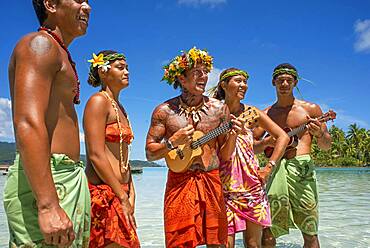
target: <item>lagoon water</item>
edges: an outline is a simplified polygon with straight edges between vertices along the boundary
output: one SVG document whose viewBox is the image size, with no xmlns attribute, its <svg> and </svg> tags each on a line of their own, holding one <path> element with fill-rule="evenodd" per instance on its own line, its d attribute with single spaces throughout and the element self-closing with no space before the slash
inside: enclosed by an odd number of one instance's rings
<svg viewBox="0 0 370 248">
<path fill-rule="evenodd" d="M 318 173 L 320 217 L 319 232 L 319 237 L 322 248 L 366 248 L 370 247 L 370 169 L 358 168 L 360 169 L 333 169 L 319 169 Z M 134 175 L 135 186 L 137 195 L 135 212 L 138 226 L 138 234 L 143 248 L 160 247 L 164 247 L 163 222 L 163 198 L 167 172 L 167 168 L 145 168 L 143 174 Z M 291 234 L 278 239 L 278 248 L 301 248 L 303 243 L 300 232 L 292 229 Z M 8 237 L 8 230 L 5 216 L 2 204 L 0 210 L 0 247 L 7 247 Z M 236 247 L 243 247 L 242 240 L 242 236 L 238 233 Z M 6 176 L 0 176 L 0 189 L 3 189 Z M 0 197 L 2 203 L 2 193 Z"/>
</svg>

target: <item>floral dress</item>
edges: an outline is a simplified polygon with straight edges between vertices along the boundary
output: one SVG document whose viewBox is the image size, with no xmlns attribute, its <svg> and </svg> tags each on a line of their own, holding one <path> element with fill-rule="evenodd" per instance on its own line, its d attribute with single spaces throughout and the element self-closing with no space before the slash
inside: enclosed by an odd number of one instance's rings
<svg viewBox="0 0 370 248">
<path fill-rule="evenodd" d="M 220 165 L 220 175 L 223 186 L 223 190 L 226 207 L 228 222 L 228 233 L 229 235 L 246 230 L 246 226 L 247 220 L 265 227 L 271 226 L 271 220 L 269 202 L 268 204 L 267 195 L 264 186 L 258 178 L 257 173 L 259 166 L 258 160 L 253 151 L 253 137 L 251 129 L 247 129 L 245 134 L 239 134 L 236 141 L 236 147 L 230 160 Z"/>
</svg>

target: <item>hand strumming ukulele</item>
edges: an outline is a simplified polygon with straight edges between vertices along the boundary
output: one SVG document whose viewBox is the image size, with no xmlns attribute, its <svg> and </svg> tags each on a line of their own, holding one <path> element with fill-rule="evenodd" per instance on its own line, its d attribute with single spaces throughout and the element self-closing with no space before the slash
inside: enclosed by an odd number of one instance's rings
<svg viewBox="0 0 370 248">
<path fill-rule="evenodd" d="M 301 133 L 307 129 L 307 124 L 309 123 L 305 123 L 296 128 L 292 129 L 288 127 L 282 129 L 288 134 L 289 138 L 290 136 L 290 141 L 286 149 L 285 153 L 289 150 L 294 149 L 298 144 L 298 137 L 297 135 Z M 329 110 L 329 111 L 316 119 L 320 122 L 326 122 L 330 120 L 334 120 L 336 118 L 336 114 L 333 110 Z M 274 150 L 274 147 L 266 147 L 264 151 L 265 156 L 269 158 L 272 154 Z M 265 138 L 269 136 L 270 135 L 266 135 Z M 285 156 L 286 155 L 284 153 L 284 158 Z"/>
<path fill-rule="evenodd" d="M 232 122 L 230 121 L 225 124 L 214 129 L 206 134 L 205 134 L 200 131 L 196 131 L 193 133 L 192 140 L 193 140 L 190 144 L 186 144 L 180 145 L 174 149 L 168 152 L 165 158 L 167 165 L 171 171 L 178 173 L 186 171 L 191 165 L 194 158 L 203 154 L 202 146 L 211 140 L 224 133 L 228 131 L 232 128 Z M 249 127 L 253 125 L 258 120 L 259 114 L 256 108 L 252 107 L 248 107 L 238 118 L 240 120 L 246 123 L 246 126 Z"/>
</svg>

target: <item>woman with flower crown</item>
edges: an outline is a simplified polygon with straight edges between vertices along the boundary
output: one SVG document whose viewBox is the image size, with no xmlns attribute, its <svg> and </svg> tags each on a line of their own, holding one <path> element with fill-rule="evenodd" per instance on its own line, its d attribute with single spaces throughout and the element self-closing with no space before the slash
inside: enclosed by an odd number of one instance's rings
<svg viewBox="0 0 370 248">
<path fill-rule="evenodd" d="M 94 87 L 101 87 L 100 91 L 91 96 L 87 103 L 84 113 L 83 123 L 85 135 L 87 156 L 87 165 L 86 172 L 88 179 L 91 198 L 91 224 L 90 247 L 141 247 L 136 232 L 136 225 L 134 215 L 135 195 L 129 162 L 129 146 L 133 139 L 133 135 L 126 111 L 119 101 L 120 91 L 128 86 L 129 75 L 128 66 L 124 55 L 113 51 L 107 50 L 100 52 L 89 61 L 91 64 L 89 74 L 88 83 Z"/>
<path fill-rule="evenodd" d="M 228 221 L 228 248 L 234 247 L 235 241 L 235 233 L 239 232 L 243 232 L 245 247 L 261 247 L 262 231 L 263 227 L 267 227 L 271 226 L 271 219 L 269 206 L 264 186 L 276 163 L 282 156 L 289 139 L 286 133 L 265 114 L 261 111 L 254 107 L 243 104 L 239 101 L 243 100 L 248 87 L 247 81 L 249 76 L 247 72 L 236 68 L 230 68 L 223 71 L 220 75 L 219 83 L 214 90 L 214 97 L 220 100 L 224 100 L 228 106 L 231 114 L 238 117 L 247 111 L 251 114 L 250 120 L 255 120 L 251 126 L 245 126 L 242 132 L 238 134 L 236 142 L 236 147 L 230 159 L 220 164 L 220 175 L 222 183 Z M 259 163 L 254 151 L 252 127 L 261 126 L 272 135 L 268 142 L 275 142 L 275 149 L 270 159 L 264 168 L 259 171 Z"/>
</svg>

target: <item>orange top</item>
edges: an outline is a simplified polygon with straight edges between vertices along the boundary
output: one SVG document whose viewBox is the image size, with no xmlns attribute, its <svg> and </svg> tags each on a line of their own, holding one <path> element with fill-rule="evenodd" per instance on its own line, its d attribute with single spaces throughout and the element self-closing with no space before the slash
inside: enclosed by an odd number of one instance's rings
<svg viewBox="0 0 370 248">
<path fill-rule="evenodd" d="M 113 122 L 113 123 L 106 124 L 105 135 L 105 140 L 108 142 L 120 143 L 120 134 L 119 127 L 117 122 Z M 130 145 L 134 137 L 132 131 L 130 127 L 124 126 L 122 127 L 123 141 L 124 142 Z"/>
</svg>

